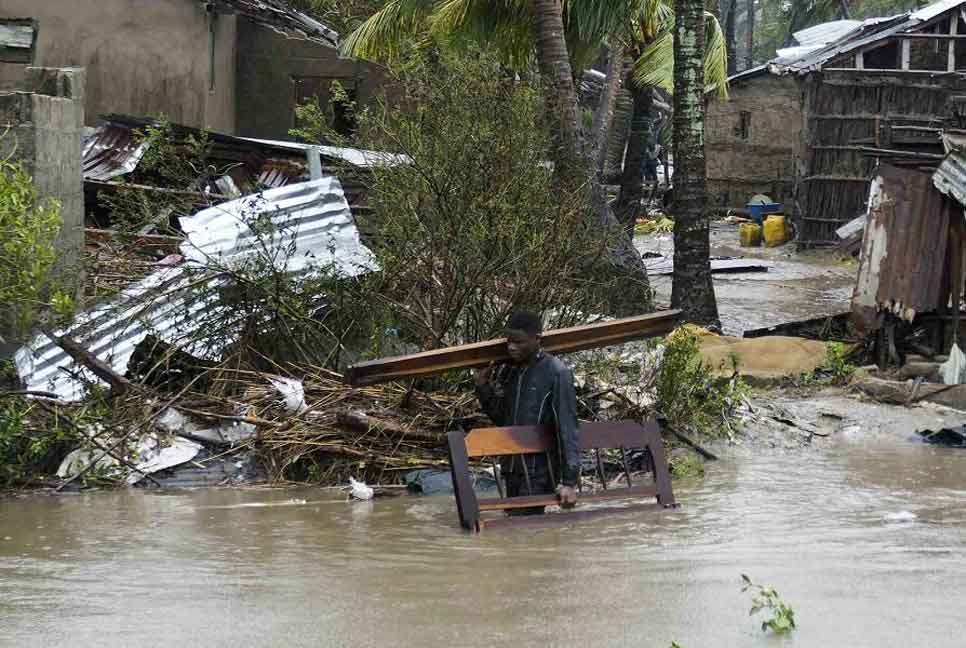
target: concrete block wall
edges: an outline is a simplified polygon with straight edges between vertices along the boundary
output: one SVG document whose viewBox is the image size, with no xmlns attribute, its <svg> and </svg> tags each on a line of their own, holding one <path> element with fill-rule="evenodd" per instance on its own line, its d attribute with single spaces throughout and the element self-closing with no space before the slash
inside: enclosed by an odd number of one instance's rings
<svg viewBox="0 0 966 648">
<path fill-rule="evenodd" d="M 0 156 L 21 161 L 34 180 L 40 196 L 54 198 L 60 202 L 63 223 L 58 240 L 58 270 L 79 289 L 83 281 L 80 254 L 83 246 L 84 202 L 81 153 L 84 122 L 85 71 L 79 68 L 31 68 L 26 69 L 24 91 L 0 93 Z"/>
</svg>

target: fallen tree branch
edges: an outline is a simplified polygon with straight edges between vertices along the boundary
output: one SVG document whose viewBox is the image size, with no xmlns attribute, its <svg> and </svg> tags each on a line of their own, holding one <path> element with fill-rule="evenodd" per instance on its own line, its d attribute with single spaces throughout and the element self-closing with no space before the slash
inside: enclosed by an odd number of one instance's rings
<svg viewBox="0 0 966 648">
<path fill-rule="evenodd" d="M 112 450 L 107 448 L 97 440 L 96 436 L 87 434 L 71 417 L 58 411 L 49 404 L 43 401 L 38 401 L 37 404 L 55 417 L 55 420 L 63 420 L 70 427 L 98 449 L 105 452 L 120 463 L 130 469 L 140 473 L 160 488 L 163 488 L 162 484 L 155 479 L 147 472 L 139 468 L 120 454 L 115 454 Z"/>
<path fill-rule="evenodd" d="M 48 330 L 42 331 L 56 344 L 75 360 L 89 369 L 99 378 L 109 384 L 115 395 L 122 395 L 135 388 L 133 383 L 119 374 L 75 340 L 67 335 L 59 336 Z"/>
<path fill-rule="evenodd" d="M 61 397 L 55 393 L 45 391 L 27 390 L 14 390 L 12 391 L 0 392 L 0 398 L 8 397 L 27 396 L 31 396 L 52 399 L 58 400 Z"/>
<path fill-rule="evenodd" d="M 179 400 L 192 386 L 199 377 L 195 377 L 189 384 L 184 387 L 181 391 L 159 408 L 152 414 L 131 428 L 123 435 L 109 448 L 102 452 L 102 454 L 93 460 L 84 468 L 76 474 L 59 485 L 54 492 L 59 492 L 68 485 L 76 480 L 88 472 L 102 459 L 110 453 L 114 451 L 132 435 L 153 421 L 159 416 L 169 407 Z"/>
<path fill-rule="evenodd" d="M 700 455 L 709 460 L 715 461 L 719 459 L 716 455 L 698 444 L 683 433 L 679 431 L 665 421 L 661 421 L 661 428 L 670 432 L 683 443 L 691 448 Z"/>
</svg>

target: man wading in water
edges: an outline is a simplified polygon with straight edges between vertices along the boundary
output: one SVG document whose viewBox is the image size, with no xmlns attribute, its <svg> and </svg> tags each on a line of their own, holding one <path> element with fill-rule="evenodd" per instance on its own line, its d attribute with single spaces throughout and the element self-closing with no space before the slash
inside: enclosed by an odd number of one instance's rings
<svg viewBox="0 0 966 648">
<path fill-rule="evenodd" d="M 494 379 L 491 367 L 476 371 L 474 377 L 476 392 L 484 411 L 498 426 L 531 425 L 548 425 L 554 430 L 556 438 L 556 452 L 503 457 L 501 471 L 506 480 L 507 497 L 557 492 L 562 508 L 572 508 L 577 502 L 576 484 L 580 465 L 575 391 L 572 372 L 567 366 L 541 349 L 542 328 L 539 316 L 528 312 L 519 312 L 511 317 L 506 328 L 507 350 L 513 364 L 503 368 Z M 508 515 L 528 515 L 544 513 L 544 506 L 511 510 Z"/>
</svg>

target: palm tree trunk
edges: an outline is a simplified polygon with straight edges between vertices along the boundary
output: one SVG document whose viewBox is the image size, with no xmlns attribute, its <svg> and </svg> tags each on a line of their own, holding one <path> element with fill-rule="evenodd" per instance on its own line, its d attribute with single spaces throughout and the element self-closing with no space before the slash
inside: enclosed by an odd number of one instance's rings
<svg viewBox="0 0 966 648">
<path fill-rule="evenodd" d="M 574 171 L 579 163 L 580 153 L 580 137 L 576 94 L 571 66 L 566 43 L 560 0 L 533 0 L 533 7 L 537 41 L 537 57 L 541 74 L 549 87 L 548 100 L 551 104 L 549 115 L 555 122 L 556 139 L 554 161 L 560 171 Z"/>
<path fill-rule="evenodd" d="M 720 324 L 710 269 L 709 213 L 707 208 L 706 169 L 704 142 L 704 120 L 705 116 L 703 59 L 705 43 L 704 9 L 702 0 L 675 0 L 673 129 L 675 153 L 674 192 L 674 268 L 672 290 L 672 307 L 683 309 L 686 320 L 718 328 Z"/>
<path fill-rule="evenodd" d="M 648 150 L 652 150 L 654 141 L 653 122 L 653 93 L 651 88 L 641 86 L 632 82 L 630 87 L 633 103 L 632 117 L 625 161 L 620 183 L 621 189 L 615 209 L 618 219 L 629 232 L 633 232 L 634 225 L 640 201 L 644 194 L 643 166 Z"/>
<path fill-rule="evenodd" d="M 592 156 L 595 171 L 598 181 L 603 182 L 607 153 L 607 138 L 614 116 L 615 105 L 620 89 L 622 79 L 624 50 L 623 46 L 617 46 L 611 50 L 606 69 L 606 82 L 601 95 L 600 101 L 594 116 Z"/>
<path fill-rule="evenodd" d="M 554 159 L 556 174 L 578 176 L 589 170 L 583 163 L 577 114 L 576 93 L 565 38 L 560 0 L 533 0 L 532 8 L 537 42 L 537 55 L 540 71 L 548 86 L 548 116 L 556 125 L 556 137 Z M 593 224 L 607 237 L 608 245 L 604 259 L 607 265 L 606 276 L 597 278 L 607 284 L 608 302 L 607 309 L 610 314 L 619 315 L 647 312 L 653 309 L 652 296 L 645 266 L 630 237 L 625 235 L 607 201 L 603 185 L 590 173 L 588 203 L 597 221 Z"/>
<path fill-rule="evenodd" d="M 727 72 L 729 76 L 736 74 L 737 70 L 737 52 L 736 29 L 737 0 L 728 0 L 728 9 L 725 24 L 725 35 L 727 54 Z"/>
<path fill-rule="evenodd" d="M 625 153 L 629 138 L 631 122 L 633 115 L 633 100 L 630 90 L 631 83 L 630 76 L 632 60 L 626 59 L 623 66 L 621 87 L 616 100 L 614 115 L 608 135 L 605 168 L 605 182 L 611 184 L 621 175 Z"/>
<path fill-rule="evenodd" d="M 746 38 L 747 48 L 745 69 L 751 69 L 754 65 L 754 40 L 755 18 L 755 0 L 747 0 L 747 29 Z"/>
</svg>

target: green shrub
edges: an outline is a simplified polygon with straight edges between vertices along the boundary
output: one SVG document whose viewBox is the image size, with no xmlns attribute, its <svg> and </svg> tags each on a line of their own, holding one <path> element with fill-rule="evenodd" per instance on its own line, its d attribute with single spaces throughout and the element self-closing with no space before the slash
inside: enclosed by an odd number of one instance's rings
<svg viewBox="0 0 966 648">
<path fill-rule="evenodd" d="M 657 411 L 674 426 L 712 436 L 721 436 L 723 429 L 728 428 L 747 386 L 736 375 L 729 380 L 715 377 L 711 367 L 702 361 L 699 354 L 699 340 L 697 330 L 692 325 L 684 325 L 673 332 L 664 340 L 665 348 L 661 368 L 656 378 Z"/>
<path fill-rule="evenodd" d="M 100 192 L 98 199 L 110 213 L 113 228 L 123 233 L 133 233 L 149 224 L 163 231 L 167 229 L 169 216 L 193 213 L 198 202 L 203 200 L 200 195 L 202 180 L 208 176 L 208 159 L 211 144 L 207 132 L 179 137 L 168 120 L 162 116 L 154 123 L 135 133 L 138 143 L 145 146 L 145 152 L 135 171 L 120 179 L 121 185 L 116 190 Z M 125 184 L 199 192 L 198 197 L 185 194 L 157 192 Z"/>
<path fill-rule="evenodd" d="M 435 52 L 413 56 L 392 72 L 390 86 L 406 89 L 402 101 L 379 101 L 357 112 L 356 144 L 366 149 L 391 151 L 406 156 L 408 162 L 369 169 L 367 201 L 374 214 L 360 222 L 364 231 L 376 232 L 369 243 L 383 271 L 364 278 L 353 301 L 365 304 L 366 320 L 355 325 L 368 331 L 370 352 L 380 353 L 388 329 L 399 331 L 399 338 L 425 349 L 498 336 L 511 309 L 526 308 L 548 313 L 548 327 L 582 322 L 605 310 L 605 282 L 587 278 L 599 276 L 587 268 L 603 268 L 604 248 L 611 242 L 588 223 L 584 187 L 558 179 L 549 167 L 551 136 L 544 119 L 540 85 L 508 76 L 493 56 L 483 51 L 459 57 Z M 299 135 L 307 139 L 326 140 L 325 116 L 315 104 L 302 109 L 303 120 Z"/>
<path fill-rule="evenodd" d="M 79 437 L 73 429 L 62 425 L 58 417 L 39 416 L 38 405 L 24 399 L 7 398 L 0 401 L 0 486 L 7 487 L 28 482 L 37 475 L 54 474 L 62 458 L 79 443 Z"/>
<path fill-rule="evenodd" d="M 69 294 L 54 289 L 55 280 L 54 271 L 57 258 L 55 242 L 62 224 L 60 205 L 56 200 L 40 198 L 34 183 L 21 164 L 5 160 L 0 162 L 0 305 L 0 333 L 17 337 L 25 335 L 38 320 L 57 311 L 64 315 L 74 308 Z"/>
</svg>

